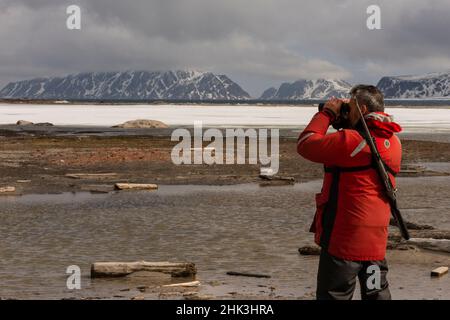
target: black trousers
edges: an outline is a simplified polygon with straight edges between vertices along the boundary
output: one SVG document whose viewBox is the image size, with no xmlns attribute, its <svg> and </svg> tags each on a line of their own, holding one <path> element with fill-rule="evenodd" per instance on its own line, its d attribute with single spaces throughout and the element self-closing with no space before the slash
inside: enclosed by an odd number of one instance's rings
<svg viewBox="0 0 450 320">
<path fill-rule="evenodd" d="M 317 287 L 316 296 L 317 300 L 351 300 L 353 296 L 356 285 L 356 278 L 358 277 L 361 289 L 361 299 L 366 300 L 390 300 L 391 296 L 388 283 L 386 276 L 388 271 L 387 260 L 377 261 L 353 261 L 343 260 L 333 256 L 322 250 L 320 258 L 317 281 Z"/>
</svg>

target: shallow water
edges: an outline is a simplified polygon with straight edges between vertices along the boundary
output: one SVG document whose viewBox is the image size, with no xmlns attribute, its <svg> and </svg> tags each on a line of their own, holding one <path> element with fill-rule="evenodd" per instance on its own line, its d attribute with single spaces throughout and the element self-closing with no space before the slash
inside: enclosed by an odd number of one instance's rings
<svg viewBox="0 0 450 320">
<path fill-rule="evenodd" d="M 268 287 L 273 286 L 275 295 L 287 298 L 304 298 L 314 291 L 317 257 L 299 257 L 297 250 L 302 245 L 311 244 L 312 236 L 307 232 L 314 210 L 313 195 L 320 190 L 320 180 L 286 187 L 260 187 L 255 184 L 232 186 L 162 186 L 155 192 L 127 192 L 103 194 L 69 193 L 54 195 L 30 195 L 0 198 L 0 297 L 22 298 L 112 297 L 122 289 L 134 285 L 127 279 L 100 280 L 90 281 L 89 276 L 90 264 L 97 261 L 188 261 L 196 263 L 199 271 L 198 277 L 202 282 L 219 281 L 222 285 L 205 287 L 204 291 L 221 296 L 231 291 L 269 297 Z M 423 178 L 400 178 L 399 183 L 402 212 L 408 220 L 434 225 L 446 230 L 450 228 L 448 214 L 450 207 L 450 177 L 427 177 Z M 450 298 L 450 281 L 430 282 L 427 274 L 428 266 L 408 266 L 408 271 L 419 273 L 413 279 L 405 277 L 404 266 L 398 263 L 391 266 L 391 278 L 398 285 L 392 289 L 397 298 Z M 82 271 L 82 291 L 69 291 L 66 287 L 66 268 L 70 265 L 79 265 Z M 237 271 L 270 274 L 272 279 L 256 279 L 226 276 L 226 271 Z M 409 290 L 399 289 L 398 283 Z"/>
</svg>

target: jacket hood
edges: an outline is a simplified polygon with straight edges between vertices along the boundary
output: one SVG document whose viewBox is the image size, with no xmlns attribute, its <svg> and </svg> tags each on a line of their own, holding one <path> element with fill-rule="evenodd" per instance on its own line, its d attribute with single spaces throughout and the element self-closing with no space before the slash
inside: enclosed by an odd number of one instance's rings
<svg viewBox="0 0 450 320">
<path fill-rule="evenodd" d="M 368 128 L 378 136 L 385 138 L 389 138 L 395 133 L 403 131 L 400 125 L 393 121 L 393 117 L 383 112 L 373 112 L 364 116 L 367 124 Z"/>
</svg>

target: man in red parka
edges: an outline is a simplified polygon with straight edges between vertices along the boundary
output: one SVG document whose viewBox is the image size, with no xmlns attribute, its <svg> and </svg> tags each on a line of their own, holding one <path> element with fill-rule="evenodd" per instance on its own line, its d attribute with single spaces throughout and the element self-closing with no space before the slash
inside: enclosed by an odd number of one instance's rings
<svg viewBox="0 0 450 320">
<path fill-rule="evenodd" d="M 401 127 L 393 121 L 392 117 L 384 112 L 384 96 L 375 86 L 359 85 L 351 89 L 351 98 L 347 100 L 332 98 L 325 105 L 323 110 L 314 115 L 310 123 L 299 136 L 297 148 L 299 154 L 308 160 L 324 164 L 324 178 L 321 193 L 316 195 L 316 213 L 310 231 L 315 232 L 315 242 L 322 247 L 317 280 L 317 299 L 349 300 L 353 297 L 357 277 L 359 278 L 362 299 L 391 299 L 386 276 L 388 269 L 385 257 L 391 209 L 383 190 L 383 186 L 373 163 L 370 149 L 362 135 L 362 128 L 356 99 L 395 188 L 395 174 L 400 171 L 401 155 L 401 144 L 399 138 L 394 134 L 401 131 Z M 328 127 L 340 117 L 340 109 L 343 102 L 350 104 L 349 116 L 346 127 L 333 133 L 327 134 Z"/>
</svg>

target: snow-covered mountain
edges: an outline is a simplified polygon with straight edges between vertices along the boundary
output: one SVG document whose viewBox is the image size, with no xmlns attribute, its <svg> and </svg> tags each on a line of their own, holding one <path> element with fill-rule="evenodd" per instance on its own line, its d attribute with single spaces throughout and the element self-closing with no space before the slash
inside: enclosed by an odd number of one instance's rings
<svg viewBox="0 0 450 320">
<path fill-rule="evenodd" d="M 249 94 L 225 75 L 216 75 L 210 72 L 188 71 L 173 71 L 159 72 L 137 71 L 129 71 L 125 72 L 108 72 L 84 73 L 69 75 L 64 77 L 42 78 L 9 83 L 0 92 L 0 97 L 5 98 L 50 99 L 132 99 L 197 100 L 208 100 L 212 99 L 223 100 L 243 100 L 250 98 Z"/>
<path fill-rule="evenodd" d="M 310 99 L 326 99 L 333 96 L 338 97 L 347 97 L 352 85 L 342 80 L 326 79 L 306 80 L 302 79 L 292 83 L 283 83 L 278 89 L 274 88 L 270 88 L 265 91 L 260 98 L 263 100 L 287 100 Z"/>
<path fill-rule="evenodd" d="M 384 93 L 385 98 L 398 99 L 427 98 L 450 98 L 450 73 L 431 73 L 426 75 L 406 76 L 383 77 L 376 86 Z"/>
</svg>

